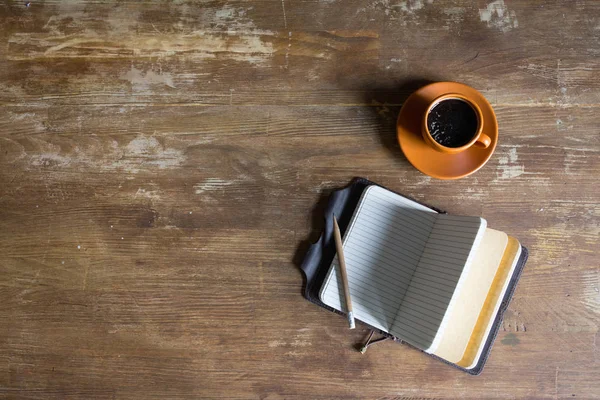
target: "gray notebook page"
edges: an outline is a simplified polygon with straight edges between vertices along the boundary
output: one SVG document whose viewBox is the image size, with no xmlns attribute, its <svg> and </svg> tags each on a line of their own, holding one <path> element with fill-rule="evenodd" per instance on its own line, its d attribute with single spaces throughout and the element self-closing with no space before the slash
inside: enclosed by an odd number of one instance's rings
<svg viewBox="0 0 600 400">
<path fill-rule="evenodd" d="M 444 215 L 439 213 L 436 220 L 405 296 L 403 299 L 394 323 L 390 330 L 391 333 L 413 345 L 425 350 L 431 346 L 438 332 L 467 262 L 469 259 L 477 239 L 486 226 L 485 220 L 478 217 Z"/>
<path fill-rule="evenodd" d="M 418 264 L 436 220 L 436 212 L 411 200 L 376 186 L 370 186 L 365 191 L 344 237 L 344 253 L 354 314 L 356 318 L 384 331 L 390 331 L 414 272 Z M 338 262 L 336 255 L 321 292 L 321 301 L 337 310 L 346 311 Z"/>
</svg>

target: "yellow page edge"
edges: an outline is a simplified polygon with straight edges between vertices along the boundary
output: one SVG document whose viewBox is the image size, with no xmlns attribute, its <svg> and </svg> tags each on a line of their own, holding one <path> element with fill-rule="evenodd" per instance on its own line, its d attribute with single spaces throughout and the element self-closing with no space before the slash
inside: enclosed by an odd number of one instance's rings
<svg viewBox="0 0 600 400">
<path fill-rule="evenodd" d="M 508 244 L 493 282 L 483 307 L 481 311 L 463 357 L 457 364 L 458 366 L 470 369 L 475 367 L 483 350 L 482 345 L 487 338 L 491 329 L 491 321 L 497 314 L 513 273 L 521 253 L 521 244 L 513 237 L 509 236 Z"/>
</svg>

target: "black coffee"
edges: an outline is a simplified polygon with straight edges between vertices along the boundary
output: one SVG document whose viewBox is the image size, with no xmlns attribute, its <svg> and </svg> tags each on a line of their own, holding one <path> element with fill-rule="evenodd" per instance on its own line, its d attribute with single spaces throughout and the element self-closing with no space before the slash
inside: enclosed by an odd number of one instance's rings
<svg viewBox="0 0 600 400">
<path fill-rule="evenodd" d="M 466 144 L 473 138 L 477 131 L 478 127 L 478 120 L 476 112 L 469 104 L 462 100 L 458 99 L 448 99 L 441 101 L 431 109 L 427 117 L 427 124 L 430 134 L 436 142 L 446 147 L 460 147 Z"/>
</svg>

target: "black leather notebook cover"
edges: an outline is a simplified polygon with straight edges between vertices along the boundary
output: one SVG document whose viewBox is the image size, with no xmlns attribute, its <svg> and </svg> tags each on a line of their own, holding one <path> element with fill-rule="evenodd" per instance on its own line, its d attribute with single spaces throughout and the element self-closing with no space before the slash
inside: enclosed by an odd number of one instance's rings
<svg viewBox="0 0 600 400">
<path fill-rule="evenodd" d="M 310 247 L 303 261 L 301 268 L 305 276 L 304 296 L 310 301 L 328 310 L 341 314 L 340 312 L 322 303 L 319 298 L 319 292 L 335 255 L 335 244 L 333 236 L 333 214 L 337 217 L 340 229 L 343 235 L 365 188 L 371 185 L 381 186 L 364 178 L 355 178 L 347 187 L 333 192 L 330 197 L 325 212 L 325 225 L 319 240 Z M 487 340 L 481 357 L 477 365 L 472 369 L 466 369 L 431 354 L 425 353 L 430 356 L 466 372 L 472 375 L 480 374 L 488 357 L 500 327 L 505 312 L 513 295 L 518 280 L 528 257 L 528 250 L 522 245 L 522 251 L 509 285 L 498 312 L 495 318 L 493 327 Z M 409 344 L 389 334 L 367 324 L 363 323 L 372 329 L 401 343 Z M 418 203 L 439 212 L 443 211 L 419 202 Z"/>
</svg>

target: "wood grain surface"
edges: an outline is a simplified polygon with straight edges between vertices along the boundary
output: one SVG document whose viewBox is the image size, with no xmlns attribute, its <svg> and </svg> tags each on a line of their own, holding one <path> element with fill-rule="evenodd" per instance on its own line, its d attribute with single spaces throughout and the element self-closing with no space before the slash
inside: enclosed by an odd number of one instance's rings
<svg viewBox="0 0 600 400">
<path fill-rule="evenodd" d="M 592 0 L 562 1 L 325 0 L 141 1 L 7 0 L 0 3 L 0 397 L 11 399 L 155 399 L 234 398 L 239 399 L 402 398 L 600 398 L 600 245 L 600 2 Z M 474 378 L 405 346 L 384 341 L 362 355 L 353 349 L 369 332 L 364 328 L 348 331 L 345 319 L 322 310 L 301 297 L 302 277 L 297 267 L 309 243 L 319 235 L 325 196 L 358 175 L 455 214 L 483 215 L 490 226 L 511 233 L 529 247 L 531 255 L 483 375 Z M 451 79 L 474 86 L 490 100 L 498 115 L 501 142 L 490 162 L 473 176 L 451 182 L 429 179 L 409 165 L 396 144 L 394 122 L 404 98 L 423 83 Z"/>
</svg>

